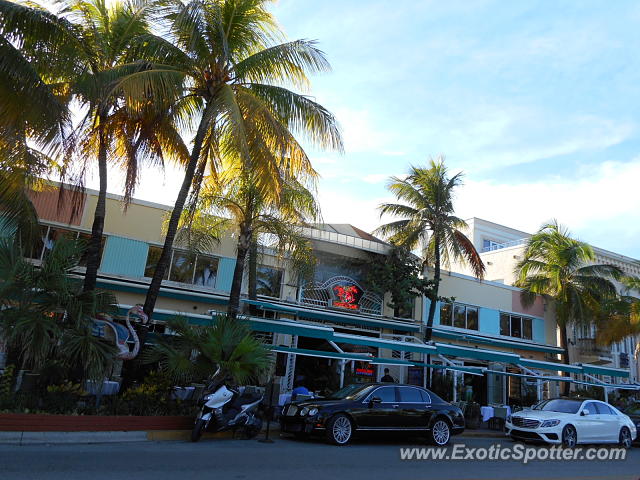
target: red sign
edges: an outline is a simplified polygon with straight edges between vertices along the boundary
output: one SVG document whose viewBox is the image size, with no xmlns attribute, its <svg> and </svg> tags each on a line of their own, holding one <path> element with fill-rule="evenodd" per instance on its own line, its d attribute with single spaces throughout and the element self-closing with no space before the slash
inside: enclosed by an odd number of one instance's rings
<svg viewBox="0 0 640 480">
<path fill-rule="evenodd" d="M 338 301 L 334 300 L 332 305 L 335 307 L 350 309 L 355 310 L 359 309 L 359 300 L 362 295 L 362 291 L 355 285 L 348 285 L 344 286 L 338 285 L 333 287 L 333 291 L 338 298 Z"/>
<path fill-rule="evenodd" d="M 374 376 L 374 370 L 370 369 L 360 368 L 356 368 L 355 373 L 357 374 L 355 375 Z"/>
</svg>

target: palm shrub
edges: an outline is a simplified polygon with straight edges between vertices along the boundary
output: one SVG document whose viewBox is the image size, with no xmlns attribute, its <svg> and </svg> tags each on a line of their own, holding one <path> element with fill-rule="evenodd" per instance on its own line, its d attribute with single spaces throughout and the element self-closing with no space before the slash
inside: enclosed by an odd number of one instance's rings
<svg viewBox="0 0 640 480">
<path fill-rule="evenodd" d="M 25 259 L 19 246 L 11 239 L 0 239 L 0 332 L 5 338 L 9 348 L 23 368 L 38 371 L 54 363 L 60 363 L 79 379 L 101 379 L 107 372 L 115 357 L 115 347 L 92 335 L 92 319 L 98 312 L 115 313 L 115 298 L 109 293 L 101 291 L 83 292 L 81 281 L 73 276 L 85 245 L 78 241 L 62 238 L 57 240 L 52 249 L 45 257 L 41 265 L 37 266 Z"/>
<path fill-rule="evenodd" d="M 217 378 L 227 380 L 237 384 L 243 384 L 252 381 L 256 381 L 270 368 L 270 353 L 253 335 L 250 326 L 245 322 L 227 315 L 217 315 L 213 326 L 198 327 L 190 326 L 185 318 L 177 317 L 168 321 L 168 327 L 175 332 L 175 336 L 160 338 L 157 343 L 143 352 L 143 361 L 148 364 L 157 363 L 161 371 L 180 384 L 208 380 L 220 367 L 220 372 Z"/>
</svg>

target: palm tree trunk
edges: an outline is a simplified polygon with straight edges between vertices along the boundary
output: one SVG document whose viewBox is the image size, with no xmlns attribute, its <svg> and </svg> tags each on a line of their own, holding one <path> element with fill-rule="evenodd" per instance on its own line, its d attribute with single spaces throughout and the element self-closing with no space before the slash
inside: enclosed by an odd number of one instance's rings
<svg viewBox="0 0 640 480">
<path fill-rule="evenodd" d="M 559 325 L 560 333 L 560 346 L 564 349 L 564 353 L 562 355 L 563 361 L 566 365 L 570 365 L 570 362 L 568 346 L 568 341 L 566 328 L 566 324 L 563 323 L 562 325 Z M 563 382 L 563 395 L 568 395 L 570 391 L 570 382 Z M 567 372 L 562 372 L 562 376 L 570 377 L 571 374 Z"/>
<path fill-rule="evenodd" d="M 240 226 L 240 233 L 238 241 L 236 262 L 234 272 L 229 299 L 228 314 L 233 318 L 237 317 L 239 310 L 239 304 L 246 257 L 251 247 L 252 239 L 252 233 L 251 226 L 245 223 Z"/>
<path fill-rule="evenodd" d="M 91 236 L 88 243 L 86 251 L 86 269 L 83 287 L 83 291 L 86 292 L 95 290 L 97 279 L 97 273 L 100 266 L 101 256 L 101 249 L 106 209 L 107 177 L 107 142 L 106 133 L 104 130 L 104 119 L 101 118 L 99 128 L 98 166 L 99 176 L 99 191 L 98 198 L 94 214 Z"/>
<path fill-rule="evenodd" d="M 441 270 L 440 241 L 437 235 L 434 240 L 434 279 L 433 289 L 430 298 L 430 303 L 425 334 L 424 337 L 425 342 L 430 342 L 432 337 L 432 329 L 438 297 Z M 426 369 L 427 374 L 426 383 L 427 387 L 431 387 L 431 372 L 429 368 Z M 431 355 L 427 354 L 425 363 L 430 364 Z"/>
<path fill-rule="evenodd" d="M 163 277 L 168 267 L 175 238 L 180 218 L 191 186 L 195 171 L 200 155 L 205 135 L 209 126 L 210 118 L 209 111 L 210 107 L 208 103 L 204 110 L 194 141 L 193 149 L 186 169 L 184 178 L 169 221 L 162 252 L 155 269 L 153 277 L 148 290 L 144 305 L 144 310 L 150 321 L 152 316 L 159 293 Z M 144 343 L 144 332 L 140 332 L 142 333 L 140 340 L 142 349 Z"/>
<path fill-rule="evenodd" d="M 250 248 L 248 254 L 249 255 L 248 264 L 249 271 L 248 274 L 248 296 L 250 300 L 257 300 L 257 265 L 258 263 L 257 258 L 258 252 L 257 243 L 254 239 L 251 243 Z M 256 314 L 256 309 L 255 305 L 249 305 L 249 312 L 252 316 Z"/>
</svg>

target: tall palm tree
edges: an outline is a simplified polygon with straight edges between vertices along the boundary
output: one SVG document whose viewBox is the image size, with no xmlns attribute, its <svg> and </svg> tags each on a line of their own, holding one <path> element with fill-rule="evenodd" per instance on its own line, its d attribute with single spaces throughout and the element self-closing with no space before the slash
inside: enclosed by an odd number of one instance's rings
<svg viewBox="0 0 640 480">
<path fill-rule="evenodd" d="M 439 290 L 441 269 L 442 265 L 449 265 L 451 260 L 468 263 L 478 278 L 484 278 L 485 267 L 473 244 L 460 230 L 467 227 L 466 222 L 454 215 L 453 198 L 454 189 L 462 184 L 462 173 L 450 177 L 442 157 L 431 159 L 428 168 L 412 167 L 407 178 L 391 177 L 387 187 L 401 203 L 386 203 L 379 206 L 380 215 L 391 215 L 399 219 L 383 225 L 376 230 L 387 237 L 394 244 L 411 250 L 421 248 L 424 256 L 424 266 L 433 268 L 433 283 L 424 341 L 431 341 L 432 330 Z"/>
<path fill-rule="evenodd" d="M 523 257 L 514 268 L 517 278 L 515 285 L 523 289 L 521 295 L 524 304 L 532 304 L 537 294 L 553 298 L 556 309 L 556 320 L 560 333 L 561 346 L 564 350 L 564 363 L 571 364 L 567 344 L 567 326 L 576 323 L 589 324 L 594 321 L 601 305 L 605 300 L 616 298 L 616 288 L 612 280 L 620 278 L 621 272 L 616 266 L 602 264 L 595 264 L 596 258 L 593 248 L 586 243 L 573 238 L 567 229 L 555 221 L 544 225 L 526 241 Z"/>
<path fill-rule="evenodd" d="M 270 247 L 275 249 L 278 254 L 291 262 L 294 270 L 299 271 L 309 262 L 311 248 L 307 239 L 302 236 L 300 227 L 319 218 L 319 208 L 312 192 L 299 182 L 294 179 L 281 178 L 282 192 L 276 199 L 262 195 L 251 172 L 247 171 L 233 182 L 221 183 L 207 182 L 199 198 L 198 211 L 207 213 L 213 216 L 227 218 L 225 225 L 236 231 L 238 235 L 236 261 L 230 293 L 228 312 L 233 318 L 238 314 L 242 283 L 247 261 L 253 246 L 253 256 L 257 255 L 258 244 L 266 236 Z M 256 282 L 257 261 L 253 261 L 251 267 L 252 282 Z M 254 298 L 257 289 L 252 283 L 250 289 Z"/>
<path fill-rule="evenodd" d="M 310 40 L 277 43 L 282 37 L 271 14 L 267 9 L 268 0 L 193 0 L 186 3 L 168 1 L 165 19 L 169 22 L 165 37 L 146 35 L 134 50 L 139 57 L 154 63 L 155 67 L 126 79 L 120 86 L 133 98 L 140 98 L 144 93 L 152 92 L 154 98 L 175 98 L 175 109 L 185 115 L 185 128 L 193 120 L 193 143 L 184 178 L 169 221 L 163 249 L 147 294 L 144 310 L 151 317 L 168 263 L 183 209 L 191 191 L 190 204 L 195 205 L 205 173 L 226 172 L 221 181 L 228 181 L 251 169 L 261 196 L 277 199 L 283 190 L 278 171 L 284 171 L 292 178 L 317 176 L 306 153 L 294 135 L 299 135 L 313 145 L 341 150 L 342 144 L 335 117 L 308 96 L 292 91 L 289 87 L 304 90 L 308 87 L 307 74 L 329 70 L 329 65 L 324 55 Z"/>
<path fill-rule="evenodd" d="M 100 252 L 105 217 L 108 168 L 109 161 L 124 166 L 126 172 L 125 199 L 129 200 L 136 184 L 139 164 L 143 160 L 161 161 L 163 153 L 186 157 L 186 149 L 173 123 L 173 116 L 165 104 L 163 109 L 158 108 L 159 100 L 143 95 L 124 99 L 118 86 L 119 81 L 149 67 L 146 63 L 137 61 L 132 54 L 134 41 L 149 32 L 150 20 L 157 7 L 153 3 L 142 0 L 110 2 L 103 0 L 70 0 L 61 4 L 61 8 L 55 13 L 30 2 L 23 5 L 5 1 L 0 2 L 0 25 L 3 30 L 13 29 L 11 39 L 16 38 L 19 52 L 41 79 L 41 90 L 49 88 L 57 94 L 49 103 L 61 97 L 68 104 L 73 101 L 82 113 L 81 121 L 70 132 L 61 127 L 54 131 L 66 139 L 65 155 L 74 154 L 79 164 L 75 173 L 69 173 L 68 164 L 64 163 L 60 175 L 63 180 L 70 179 L 82 187 L 87 169 L 97 160 L 99 190 L 90 239 L 87 246 L 84 291 L 90 291 L 95 288 L 100 259 Z M 22 101 L 18 98 L 10 105 L 20 121 L 28 121 L 32 115 L 25 111 L 25 120 L 21 119 L 16 103 Z M 30 128 L 24 136 L 33 136 Z"/>
</svg>

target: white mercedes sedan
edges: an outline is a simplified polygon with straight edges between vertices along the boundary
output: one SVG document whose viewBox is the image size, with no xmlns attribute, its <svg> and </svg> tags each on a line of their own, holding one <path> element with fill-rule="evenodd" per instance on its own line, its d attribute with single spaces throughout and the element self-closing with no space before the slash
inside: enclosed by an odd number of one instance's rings
<svg viewBox="0 0 640 480">
<path fill-rule="evenodd" d="M 637 435 L 636 427 L 633 421 L 614 407 L 602 401 L 594 400 L 550 399 L 538 404 L 530 409 L 517 412 L 507 418 L 505 425 L 505 433 L 514 440 L 531 441 L 542 441 L 553 444 L 562 444 L 566 447 L 571 448 L 578 444 L 591 444 L 614 443 L 629 449 Z"/>
</svg>

